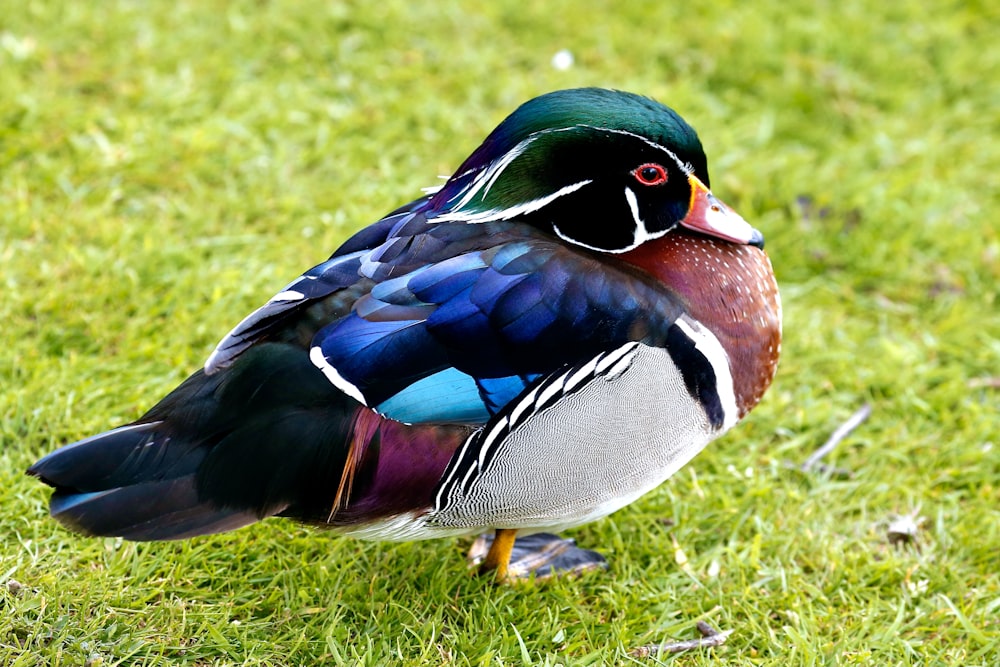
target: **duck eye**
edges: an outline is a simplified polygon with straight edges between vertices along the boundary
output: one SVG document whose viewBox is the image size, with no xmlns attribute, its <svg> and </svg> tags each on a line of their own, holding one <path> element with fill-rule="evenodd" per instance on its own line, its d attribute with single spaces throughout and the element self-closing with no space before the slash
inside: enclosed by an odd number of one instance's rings
<svg viewBox="0 0 1000 667">
<path fill-rule="evenodd" d="M 661 185 L 667 181 L 668 175 L 664 167 L 658 164 L 652 163 L 648 163 L 639 166 L 631 172 L 638 182 L 643 185 L 650 186 Z"/>
</svg>

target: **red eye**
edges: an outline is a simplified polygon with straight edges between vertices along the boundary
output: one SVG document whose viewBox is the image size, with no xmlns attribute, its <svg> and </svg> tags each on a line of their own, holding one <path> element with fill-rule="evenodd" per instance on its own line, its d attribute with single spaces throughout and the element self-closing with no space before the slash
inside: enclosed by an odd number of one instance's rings
<svg viewBox="0 0 1000 667">
<path fill-rule="evenodd" d="M 668 179 L 668 175 L 664 167 L 658 164 L 652 163 L 648 163 L 639 166 L 631 172 L 638 182 L 647 186 L 654 186 L 664 184 Z"/>
</svg>

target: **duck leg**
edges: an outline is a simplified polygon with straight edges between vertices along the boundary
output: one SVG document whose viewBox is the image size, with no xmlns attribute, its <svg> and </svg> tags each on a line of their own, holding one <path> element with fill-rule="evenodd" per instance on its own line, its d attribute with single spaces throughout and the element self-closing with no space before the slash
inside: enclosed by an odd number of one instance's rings
<svg viewBox="0 0 1000 667">
<path fill-rule="evenodd" d="M 512 552 L 515 544 L 517 532 L 515 529 L 497 529 L 486 554 L 481 562 L 479 570 L 480 574 L 495 573 L 496 582 L 503 582 L 507 580 Z"/>
<path fill-rule="evenodd" d="M 551 533 L 539 533 L 518 537 L 515 529 L 497 529 L 495 535 L 484 534 L 479 536 L 470 549 L 468 559 L 472 565 L 479 565 L 480 574 L 494 572 L 498 583 L 521 581 L 531 579 L 540 580 L 558 576 L 575 576 L 597 569 L 607 569 L 607 561 L 600 553 L 577 547 L 574 540 L 561 538 Z"/>
</svg>

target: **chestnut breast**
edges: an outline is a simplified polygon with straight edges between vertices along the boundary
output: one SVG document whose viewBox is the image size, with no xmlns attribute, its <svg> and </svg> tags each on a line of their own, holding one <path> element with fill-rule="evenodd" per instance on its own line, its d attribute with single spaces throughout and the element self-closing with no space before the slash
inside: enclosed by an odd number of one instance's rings
<svg viewBox="0 0 1000 667">
<path fill-rule="evenodd" d="M 648 242 L 618 257 L 653 275 L 681 300 L 688 314 L 712 331 L 728 354 L 734 382 L 734 390 L 741 418 L 755 406 L 771 383 L 776 371 L 781 343 L 781 305 L 777 286 L 769 258 L 763 250 L 751 245 L 740 245 L 677 229 L 661 238 Z"/>
</svg>

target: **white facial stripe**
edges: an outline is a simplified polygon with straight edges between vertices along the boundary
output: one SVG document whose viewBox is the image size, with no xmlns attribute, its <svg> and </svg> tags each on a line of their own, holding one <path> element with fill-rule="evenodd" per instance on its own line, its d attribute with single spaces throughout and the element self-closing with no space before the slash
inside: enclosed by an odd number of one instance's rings
<svg viewBox="0 0 1000 667">
<path fill-rule="evenodd" d="M 686 315 L 683 315 L 674 322 L 695 345 L 696 349 L 702 353 L 711 365 L 716 377 L 716 390 L 724 413 L 723 430 L 731 427 L 738 421 L 739 413 L 734 391 L 734 385 L 729 363 L 729 357 L 722 345 L 710 330 Z"/>
<path fill-rule="evenodd" d="M 543 135 L 583 128 L 623 135 L 636 139 L 663 153 L 673 160 L 685 175 L 693 173 L 690 165 L 680 160 L 678 156 L 667 148 L 640 135 L 623 130 L 604 128 L 588 125 L 576 125 L 571 127 L 540 130 L 530 135 L 478 173 L 459 199 L 451 207 L 451 212 L 429 219 L 430 223 L 443 222 L 464 222 L 473 224 L 497 220 L 506 220 L 521 214 L 537 210 L 560 196 L 567 194 L 592 181 L 588 180 L 562 188 L 553 194 L 505 209 L 495 209 L 479 212 L 462 212 L 480 193 L 484 198 L 508 166 L 527 149 L 530 144 Z M 461 178 L 473 172 L 469 170 L 456 177 Z"/>
<path fill-rule="evenodd" d="M 326 359 L 320 347 L 317 346 L 310 349 L 310 360 L 326 377 L 335 387 L 354 399 L 367 406 L 367 401 L 361 392 L 356 386 L 345 379 Z"/>
<path fill-rule="evenodd" d="M 594 181 L 589 179 L 566 186 L 546 196 L 503 209 L 492 209 L 485 211 L 462 211 L 479 194 L 486 195 L 509 165 L 527 149 L 530 144 L 542 135 L 584 128 L 626 136 L 640 141 L 668 156 L 686 176 L 694 172 L 691 165 L 683 161 L 671 150 L 643 136 L 624 130 L 597 127 L 590 125 L 577 125 L 572 127 L 541 130 L 529 136 L 477 174 L 460 199 L 451 207 L 451 211 L 428 219 L 428 223 L 457 222 L 473 224 L 507 220 L 539 210 L 558 198 L 571 193 Z M 631 244 L 621 248 L 603 248 L 590 245 L 574 239 L 553 223 L 553 231 L 563 240 L 594 251 L 616 254 L 627 252 L 650 240 L 662 237 L 673 228 L 649 234 L 639 212 L 637 198 L 634 192 L 626 186 L 625 197 L 637 227 Z M 462 173 L 459 178 L 469 175 L 471 170 Z"/>
<path fill-rule="evenodd" d="M 690 164 L 682 161 L 674 152 L 667 148 L 640 135 L 623 130 L 604 128 L 592 128 L 594 129 L 627 136 L 635 138 L 656 149 L 664 153 L 672 159 L 686 176 L 693 173 L 693 169 Z M 593 127 L 591 126 L 581 126 L 584 127 Z"/>
<path fill-rule="evenodd" d="M 484 196 L 506 168 L 511 163 L 538 137 L 537 132 L 523 140 L 497 160 L 493 161 L 490 165 L 477 174 L 459 201 L 452 206 L 453 211 L 459 211 L 470 203 L 482 189 Z M 442 221 L 440 216 L 432 221 Z M 466 172 L 463 176 L 470 172 Z"/>
<path fill-rule="evenodd" d="M 636 236 L 638 236 L 640 232 L 645 233 L 645 226 L 644 222 L 641 218 L 638 208 L 638 204 L 636 196 L 634 192 L 631 188 L 627 187 L 625 189 L 625 196 L 636 226 Z"/>
<path fill-rule="evenodd" d="M 463 222 L 471 224 L 476 224 L 494 221 L 506 220 L 538 210 L 547 205 L 558 198 L 576 191 L 593 181 L 585 180 L 564 187 L 553 193 L 541 198 L 522 203 L 506 209 L 495 209 L 479 212 L 464 212 L 459 209 L 427 220 L 431 223 L 448 222 Z"/>
<path fill-rule="evenodd" d="M 573 128 L 565 128 L 556 130 L 542 130 L 529 136 L 477 174 L 459 201 L 452 206 L 450 212 L 428 220 L 432 223 L 455 221 L 473 224 L 497 220 L 504 220 L 540 208 L 556 198 L 573 191 L 590 182 L 589 180 L 563 188 L 553 194 L 506 209 L 494 209 L 487 211 L 466 213 L 462 211 L 481 191 L 484 198 L 507 167 L 526 150 L 528 146 L 540 136 Z M 464 176 L 471 172 L 464 172 L 460 177 Z"/>
<path fill-rule="evenodd" d="M 518 157 L 524 152 L 528 146 L 537 136 L 533 135 L 520 143 L 513 149 L 503 156 L 501 160 L 496 163 L 488 169 L 486 174 L 484 174 L 485 182 L 482 188 L 484 198 L 506 168 Z"/>
<path fill-rule="evenodd" d="M 633 239 L 633 244 L 629 249 L 633 249 L 645 242 L 663 236 L 667 231 L 658 232 L 651 234 L 647 231 L 644 220 L 640 217 L 637 198 L 634 192 L 631 188 L 625 187 L 625 196 L 636 226 Z M 616 253 L 622 251 L 612 251 Z"/>
<path fill-rule="evenodd" d="M 617 254 L 627 252 L 636 248 L 641 244 L 661 237 L 672 231 L 673 227 L 653 233 L 648 232 L 638 210 L 638 203 L 636 195 L 630 188 L 625 187 L 625 197 L 636 226 L 632 241 L 629 245 L 621 248 L 601 248 L 584 243 L 569 236 L 553 223 L 553 229 L 560 238 L 570 243 L 596 251 Z"/>
</svg>

